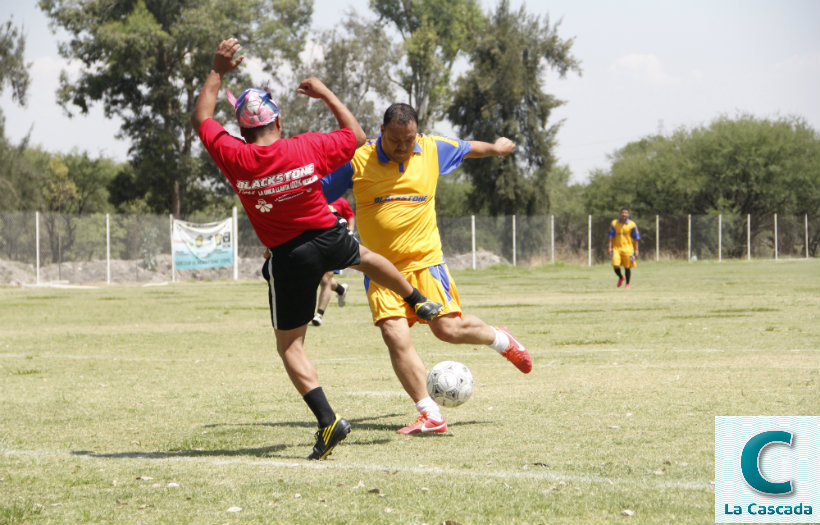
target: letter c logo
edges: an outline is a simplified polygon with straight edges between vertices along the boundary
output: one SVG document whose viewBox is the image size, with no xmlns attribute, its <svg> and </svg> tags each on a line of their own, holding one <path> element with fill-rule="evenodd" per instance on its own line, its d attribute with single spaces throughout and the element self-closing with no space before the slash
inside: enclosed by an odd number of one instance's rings
<svg viewBox="0 0 820 525">
<path fill-rule="evenodd" d="M 756 435 L 747 442 L 743 449 L 741 457 L 741 469 L 744 479 L 751 488 L 764 494 L 774 494 L 779 495 L 792 493 L 792 481 L 774 483 L 766 479 L 760 471 L 760 458 L 764 449 L 774 443 L 779 443 L 792 446 L 793 433 L 782 431 L 768 431 Z"/>
</svg>

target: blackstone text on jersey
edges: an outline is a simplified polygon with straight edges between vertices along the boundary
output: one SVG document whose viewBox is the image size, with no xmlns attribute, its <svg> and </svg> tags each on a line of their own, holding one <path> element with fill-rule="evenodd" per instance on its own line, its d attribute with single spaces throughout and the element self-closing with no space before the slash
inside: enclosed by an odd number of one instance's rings
<svg viewBox="0 0 820 525">
<path fill-rule="evenodd" d="M 242 180 L 238 180 L 236 184 L 237 189 L 246 191 L 251 190 L 255 190 L 275 185 L 279 185 L 293 180 L 311 176 L 315 173 L 315 168 L 313 163 L 294 169 L 283 173 L 270 175 L 250 181 Z"/>
<path fill-rule="evenodd" d="M 395 196 L 378 197 L 374 198 L 374 204 L 377 204 L 385 202 L 396 201 L 424 202 L 425 202 L 429 199 L 427 195 L 399 195 Z"/>
</svg>

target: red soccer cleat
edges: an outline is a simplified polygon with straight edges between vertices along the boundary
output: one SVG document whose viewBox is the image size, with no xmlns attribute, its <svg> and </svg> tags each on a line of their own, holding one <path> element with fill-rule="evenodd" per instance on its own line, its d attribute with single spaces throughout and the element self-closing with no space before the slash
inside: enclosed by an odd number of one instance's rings
<svg viewBox="0 0 820 525">
<path fill-rule="evenodd" d="M 529 373 L 532 368 L 532 362 L 531 357 L 525 347 L 518 342 L 506 328 L 501 325 L 496 328 L 506 334 L 509 340 L 509 343 L 505 351 L 500 354 L 516 366 L 522 373 Z"/>
<path fill-rule="evenodd" d="M 617 287 L 621 287 L 625 279 L 624 277 L 620 277 L 617 284 Z"/>
<path fill-rule="evenodd" d="M 443 417 L 439 422 L 428 417 L 426 412 L 418 416 L 415 422 L 412 424 L 397 430 L 397 433 L 402 434 L 433 433 L 445 433 L 447 430 L 446 422 Z"/>
</svg>

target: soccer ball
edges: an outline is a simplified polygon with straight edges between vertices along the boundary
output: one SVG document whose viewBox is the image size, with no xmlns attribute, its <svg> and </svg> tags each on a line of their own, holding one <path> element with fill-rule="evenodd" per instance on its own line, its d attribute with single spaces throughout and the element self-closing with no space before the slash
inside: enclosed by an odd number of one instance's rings
<svg viewBox="0 0 820 525">
<path fill-rule="evenodd" d="M 438 403 L 446 407 L 456 407 L 467 401 L 473 392 L 473 377 L 469 369 L 464 364 L 453 361 L 443 361 L 434 366 L 427 376 L 427 390 L 430 396 Z"/>
</svg>

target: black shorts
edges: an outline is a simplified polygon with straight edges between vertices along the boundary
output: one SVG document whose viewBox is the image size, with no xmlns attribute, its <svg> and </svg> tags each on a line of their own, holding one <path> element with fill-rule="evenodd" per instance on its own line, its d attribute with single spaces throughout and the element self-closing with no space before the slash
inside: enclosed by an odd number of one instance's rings
<svg viewBox="0 0 820 525">
<path fill-rule="evenodd" d="M 283 330 L 293 329 L 307 324 L 313 318 L 316 305 L 316 290 L 325 272 L 360 264 L 359 243 L 347 228 L 346 222 L 338 221 L 335 225 L 326 229 L 307 230 L 295 238 L 281 245 L 270 248 L 271 256 L 263 265 L 262 274 L 268 282 L 270 312 L 273 328 Z"/>
</svg>

